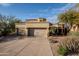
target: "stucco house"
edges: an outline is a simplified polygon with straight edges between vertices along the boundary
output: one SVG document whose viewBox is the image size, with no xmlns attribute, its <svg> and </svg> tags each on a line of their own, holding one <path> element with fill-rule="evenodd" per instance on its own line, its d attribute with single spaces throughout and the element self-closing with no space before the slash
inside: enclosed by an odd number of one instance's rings
<svg viewBox="0 0 79 59">
<path fill-rule="evenodd" d="M 79 32 L 79 24 L 74 24 L 71 29 L 72 32 Z"/>
<path fill-rule="evenodd" d="M 20 34 L 28 36 L 41 37 L 47 37 L 48 36 L 49 28 L 49 21 L 48 23 L 47 19 L 43 18 L 39 18 L 37 19 L 28 19 L 24 22 L 18 23 L 15 24 L 16 30 L 17 33 Z"/>
</svg>

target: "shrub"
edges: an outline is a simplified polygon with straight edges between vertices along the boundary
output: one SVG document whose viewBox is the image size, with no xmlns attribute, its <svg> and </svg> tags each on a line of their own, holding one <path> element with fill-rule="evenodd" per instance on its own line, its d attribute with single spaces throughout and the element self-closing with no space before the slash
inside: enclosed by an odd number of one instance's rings
<svg viewBox="0 0 79 59">
<path fill-rule="evenodd" d="M 6 28 L 2 31 L 2 35 L 5 36 L 11 33 L 11 30 L 7 28 Z"/>
<path fill-rule="evenodd" d="M 67 52 L 66 48 L 65 48 L 62 46 L 60 46 L 58 52 L 60 55 L 65 55 Z"/>
<path fill-rule="evenodd" d="M 55 34 L 56 28 L 55 29 L 54 27 L 49 30 L 49 35 L 51 35 Z"/>
<path fill-rule="evenodd" d="M 79 52 L 79 42 L 78 38 L 74 38 L 76 37 L 72 38 L 68 38 L 60 43 L 58 51 L 59 54 L 64 55 L 69 55 L 78 54 Z"/>
</svg>

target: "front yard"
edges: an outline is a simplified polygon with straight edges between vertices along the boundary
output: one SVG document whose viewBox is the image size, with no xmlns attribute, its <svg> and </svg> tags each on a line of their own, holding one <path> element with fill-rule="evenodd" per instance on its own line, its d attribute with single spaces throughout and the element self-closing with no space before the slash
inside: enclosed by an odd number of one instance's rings
<svg viewBox="0 0 79 59">
<path fill-rule="evenodd" d="M 54 56 L 59 56 L 58 52 L 57 52 L 59 45 L 59 43 L 63 40 L 64 40 L 65 37 L 60 36 L 62 37 L 55 36 L 53 37 L 52 35 L 50 38 L 49 36 L 49 41 L 52 52 Z"/>
<path fill-rule="evenodd" d="M 75 55 L 79 55 L 79 37 L 77 36 L 58 36 L 60 37 L 57 36 L 53 37 L 52 35 L 50 38 L 49 36 L 49 41 L 52 52 L 54 56 L 60 56 L 64 55 L 62 56 Z"/>
</svg>

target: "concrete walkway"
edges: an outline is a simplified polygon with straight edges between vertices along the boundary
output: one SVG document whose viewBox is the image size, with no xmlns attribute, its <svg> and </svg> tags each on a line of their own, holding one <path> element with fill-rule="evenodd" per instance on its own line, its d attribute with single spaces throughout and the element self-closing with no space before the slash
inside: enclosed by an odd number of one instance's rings
<svg viewBox="0 0 79 59">
<path fill-rule="evenodd" d="M 19 40 L 15 40 L 8 42 L 0 43 L 0 55 L 4 55 L 15 56 L 52 56 L 53 55 L 50 47 L 49 41 L 45 38 L 32 38 L 34 37 L 28 38 L 26 36 L 26 38 Z"/>
</svg>

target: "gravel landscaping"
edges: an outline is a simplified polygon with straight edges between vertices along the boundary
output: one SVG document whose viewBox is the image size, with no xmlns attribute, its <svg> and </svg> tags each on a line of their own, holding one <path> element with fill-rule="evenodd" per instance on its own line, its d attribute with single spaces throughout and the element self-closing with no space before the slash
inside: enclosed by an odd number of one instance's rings
<svg viewBox="0 0 79 59">
<path fill-rule="evenodd" d="M 51 36 L 51 37 L 49 37 L 50 48 L 51 47 L 51 49 L 54 56 L 63 56 L 58 53 L 59 47 L 61 42 L 62 43 L 65 44 L 64 46 L 65 47 L 65 45 L 69 46 L 67 48 L 72 50 L 69 51 L 69 54 L 67 56 L 78 56 L 79 54 L 78 52 L 77 53 L 75 52 L 76 51 L 78 50 L 78 44 L 77 43 L 78 41 L 77 41 L 79 39 L 79 37 L 77 36 L 75 37 L 75 36 L 72 37 L 72 36 L 58 36 L 58 37 L 55 36 L 55 37 L 53 37 Z M 64 49 L 62 53 L 65 53 Z M 68 43 L 69 41 L 71 41 L 70 43 Z M 72 41 L 71 41 L 72 38 Z M 73 40 L 75 40 L 73 41 Z M 70 48 L 70 47 L 72 47 Z M 73 50 L 73 49 L 75 49 Z M 67 41 L 67 42 L 66 42 Z M 75 42 L 74 41 L 75 41 Z M 65 43 L 66 43 L 66 44 Z M 68 44 L 68 45 L 67 45 Z M 75 45 L 76 44 L 76 45 Z M 61 51 L 60 51 L 61 52 Z M 65 56 L 66 56 L 66 55 Z"/>
</svg>

